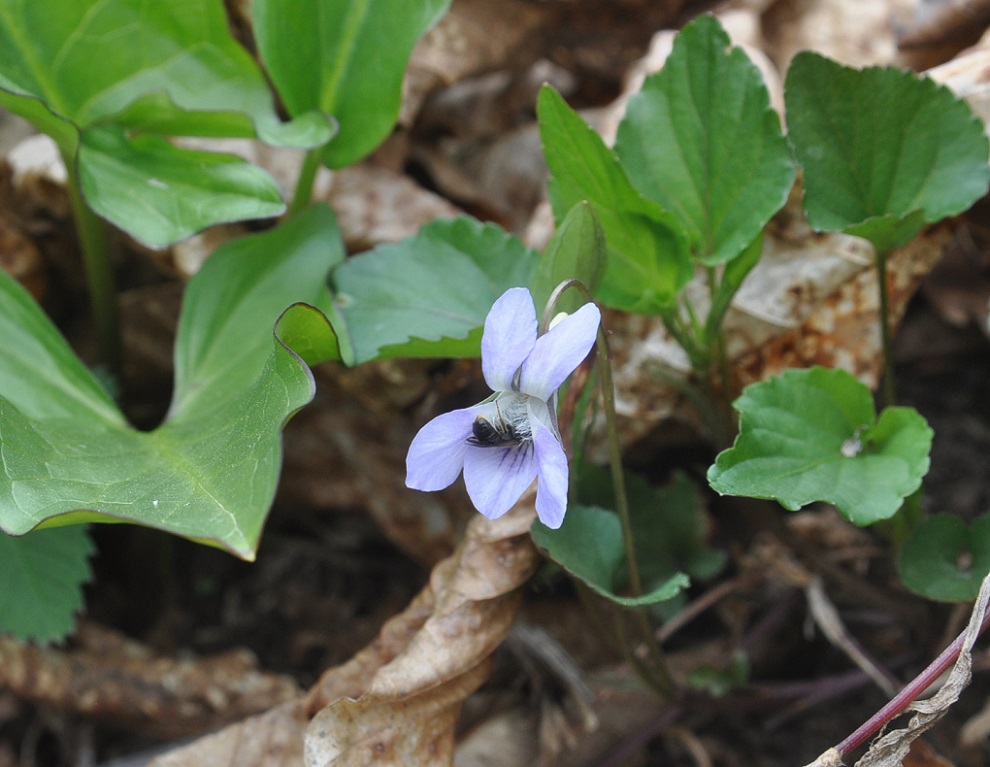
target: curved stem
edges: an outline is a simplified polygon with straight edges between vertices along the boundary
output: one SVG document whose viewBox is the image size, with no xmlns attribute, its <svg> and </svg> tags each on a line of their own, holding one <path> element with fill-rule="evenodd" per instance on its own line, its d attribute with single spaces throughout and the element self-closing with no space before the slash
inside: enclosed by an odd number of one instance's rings
<svg viewBox="0 0 990 767">
<path fill-rule="evenodd" d="M 63 155 L 63 159 L 68 175 L 68 192 L 74 221 L 81 249 L 90 297 L 92 315 L 101 357 L 114 375 L 119 377 L 121 370 L 121 335 L 115 281 L 109 250 L 109 244 L 105 224 L 87 205 L 82 197 L 76 167 L 72 157 Z"/>
<path fill-rule="evenodd" d="M 293 214 L 305 208 L 310 202 L 312 195 L 314 182 L 321 163 L 318 149 L 312 149 L 307 152 L 302 164 L 292 200 L 289 206 L 288 213 Z"/>
<path fill-rule="evenodd" d="M 892 339 L 892 332 L 890 320 L 889 295 L 887 272 L 887 259 L 888 253 L 878 251 L 876 257 L 878 276 L 879 301 L 882 351 L 883 357 L 883 374 L 882 387 L 885 406 L 892 406 L 896 404 L 895 380 L 893 366 Z"/>
<path fill-rule="evenodd" d="M 609 460 L 617 513 L 620 519 L 630 587 L 633 596 L 639 596 L 643 593 L 642 581 L 634 543 L 627 493 L 622 469 L 621 448 L 619 441 L 613 377 L 604 324 L 600 320 L 596 347 L 601 373 L 601 380 L 608 438 Z M 645 613 L 636 610 L 637 626 L 653 661 L 653 668 L 649 679 L 651 686 L 666 697 L 671 697 L 676 689 Z M 571 279 L 563 282 L 553 291 L 548 301 L 541 324 L 541 331 L 545 331 L 561 295 L 569 288 L 577 288 L 591 302 L 595 302 L 588 288 L 578 280 Z M 641 663 L 636 666 L 642 670 Z"/>
</svg>

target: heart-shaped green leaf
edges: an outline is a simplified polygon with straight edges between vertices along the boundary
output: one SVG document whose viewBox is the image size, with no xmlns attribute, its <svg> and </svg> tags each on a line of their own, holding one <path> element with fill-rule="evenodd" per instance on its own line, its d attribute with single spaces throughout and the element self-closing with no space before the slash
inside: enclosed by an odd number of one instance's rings
<svg viewBox="0 0 990 767">
<path fill-rule="evenodd" d="M 0 369 L 0 527 L 11 534 L 22 534 L 38 527 L 89 521 L 130 521 L 219 546 L 252 559 L 274 493 L 280 467 L 282 426 L 289 416 L 313 398 L 313 379 L 307 367 L 271 330 L 285 308 L 300 301 L 318 307 L 331 304 L 325 274 L 344 255 L 331 212 L 315 207 L 274 230 L 226 244 L 211 257 L 187 288 L 177 341 L 175 393 L 167 421 L 150 433 L 132 430 L 31 299 L 11 278 L 0 275 L 0 354 L 14 363 Z M 334 349 L 330 340 L 309 344 L 316 350 Z M 314 312 L 307 306 L 293 306 L 289 312 Z M 27 335 L 27 350 L 17 348 Z"/>
<path fill-rule="evenodd" d="M 481 326 L 494 301 L 509 287 L 530 285 L 540 255 L 495 225 L 484 225 L 466 216 L 451 220 L 437 220 L 423 227 L 416 235 L 394 244 L 383 245 L 346 261 L 333 271 L 332 282 L 342 323 L 334 322 L 338 335 L 349 339 L 357 362 L 394 357 L 467 357 L 479 355 Z"/>
<path fill-rule="evenodd" d="M 81 609 L 83 602 L 82 586 L 90 577 L 89 558 L 93 548 L 85 527 L 78 526 L 36 531 L 22 537 L 13 537 L 0 532 L 0 606 L 0 632 L 8 632 L 21 639 L 47 641 L 58 640 L 70 633 L 74 625 L 74 614 Z"/>
<path fill-rule="evenodd" d="M 672 304 L 678 292 L 691 279 L 692 271 L 688 241 L 677 218 L 644 196 L 633 187 L 614 152 L 607 148 L 599 135 L 572 110 L 551 86 L 543 86 L 538 101 L 540 132 L 551 177 L 548 189 L 556 218 L 560 222 L 575 205 L 585 200 L 590 202 L 605 233 L 608 249 L 608 260 L 599 295 L 603 302 L 616 308 L 645 313 L 655 313 Z"/>
<path fill-rule="evenodd" d="M 904 499 L 916 490 L 927 470 L 933 433 L 921 415 L 911 408 L 889 407 L 877 418 L 869 389 L 845 371 L 817 367 L 805 370 L 792 370 L 746 388 L 733 405 L 740 412 L 740 432 L 733 447 L 720 453 L 708 473 L 709 484 L 720 494 L 775 499 L 790 511 L 817 500 L 832 503 L 851 522 L 865 526 L 894 515 Z"/>
<path fill-rule="evenodd" d="M 662 71 L 645 79 L 641 91 L 632 97 L 618 130 L 615 151 L 635 188 L 677 216 L 689 235 L 695 258 L 712 266 L 735 258 L 755 239 L 769 220 L 785 203 L 796 173 L 792 155 L 758 69 L 739 48 L 731 47 L 729 38 L 714 16 L 700 16 L 680 31 Z"/>
<path fill-rule="evenodd" d="M 873 241 L 882 252 L 910 240 L 921 226 L 964 211 L 987 192 L 990 175 L 987 163 L 989 146 L 980 121 L 948 89 L 916 74 L 891 68 L 872 67 L 860 70 L 846 67 L 812 52 L 798 53 L 788 71 L 785 94 L 789 135 L 803 170 L 804 204 L 811 225 L 820 230 L 845 232 L 876 218 L 872 224 L 854 232 Z M 905 226 L 903 221 L 914 214 L 913 226 Z"/>
<path fill-rule="evenodd" d="M 620 604 L 632 607 L 652 605 L 673 598 L 689 585 L 689 578 L 682 573 L 677 573 L 647 594 L 636 597 L 623 597 L 615 594 L 615 584 L 624 578 L 624 548 L 620 521 L 617 515 L 602 508 L 589 506 L 574 506 L 569 508 L 561 527 L 555 530 L 548 528 L 538 520 L 534 521 L 531 532 L 534 541 L 544 554 L 603 597 Z"/>
<path fill-rule="evenodd" d="M 444 14 L 451 0 L 284 0 L 255 0 L 252 5 L 255 34 L 263 61 L 290 114 L 299 115 L 313 109 L 335 117 L 341 129 L 337 138 L 323 150 L 323 161 L 331 168 L 354 163 L 369 153 L 389 135 L 396 121 L 400 105 L 402 80 L 415 42 Z"/>
<path fill-rule="evenodd" d="M 917 593 L 931 599 L 943 601 L 968 601 L 976 598 L 983 580 L 990 571 L 990 515 L 981 515 L 968 526 L 953 514 L 936 514 L 922 521 L 902 546 L 897 559 L 898 572 L 905 585 Z"/>
</svg>

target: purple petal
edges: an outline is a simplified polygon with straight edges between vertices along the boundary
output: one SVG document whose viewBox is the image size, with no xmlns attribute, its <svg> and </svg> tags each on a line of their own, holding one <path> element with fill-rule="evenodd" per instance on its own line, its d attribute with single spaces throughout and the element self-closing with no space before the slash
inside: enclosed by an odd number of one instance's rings
<svg viewBox="0 0 990 767">
<path fill-rule="evenodd" d="M 427 491 L 441 490 L 453 483 L 464 466 L 465 454 L 469 446 L 466 441 L 472 433 L 472 425 L 478 412 L 477 408 L 466 408 L 443 414 L 428 422 L 418 433 L 410 445 L 406 460 L 407 470 L 406 485 L 410 488 Z"/>
<path fill-rule="evenodd" d="M 600 312 L 595 304 L 587 303 L 576 312 L 566 317 L 537 340 L 532 351 L 524 362 L 520 382 L 520 391 L 531 396 L 547 401 L 587 355 L 595 341 L 600 321 Z"/>
<path fill-rule="evenodd" d="M 476 509 L 491 520 L 503 515 L 515 504 L 537 475 L 537 465 L 532 441 L 515 447 L 484 448 L 468 446 L 464 459 L 464 477 L 468 492 Z"/>
<path fill-rule="evenodd" d="M 532 350 L 536 340 L 537 326 L 536 313 L 531 295 L 527 288 L 512 288 L 505 292 L 495 303 L 486 318 L 482 341 L 482 364 L 485 381 L 493 391 L 507 391 L 512 389 L 512 381 L 517 371 Z"/>
<path fill-rule="evenodd" d="M 549 528 L 556 529 L 560 527 L 563 521 L 567 506 L 569 469 L 566 455 L 561 445 L 549 429 L 539 423 L 534 434 L 534 442 L 539 474 L 539 480 L 536 504 L 536 508 L 539 519 Z"/>
</svg>

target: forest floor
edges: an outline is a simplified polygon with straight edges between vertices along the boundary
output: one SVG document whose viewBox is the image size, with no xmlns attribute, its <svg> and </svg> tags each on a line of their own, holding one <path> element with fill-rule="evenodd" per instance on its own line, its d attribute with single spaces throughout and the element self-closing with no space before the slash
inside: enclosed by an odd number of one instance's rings
<svg viewBox="0 0 990 767">
<path fill-rule="evenodd" d="M 0 767 L 121 767 L 146 763 L 157 754 L 300 694 L 364 648 L 430 581 L 432 567 L 455 547 L 470 516 L 460 486 L 443 496 L 449 514 L 438 532 L 389 505 L 402 484 L 403 447 L 424 419 L 423 391 L 435 385 L 447 400 L 468 399 L 480 372 L 474 362 L 421 362 L 378 365 L 365 374 L 328 367 L 317 372 L 320 394 L 286 429 L 284 478 L 254 563 L 153 531 L 122 525 L 94 526 L 94 570 L 79 631 L 62 646 L 38 652 L 11 642 L 0 647 L 0 663 L 23 662 L 30 671 L 19 687 L 0 688 Z M 490 679 L 464 705 L 457 731 L 459 765 L 659 765 L 801 767 L 846 736 L 889 699 L 845 653 L 826 639 L 809 614 L 806 588 L 788 567 L 815 571 L 856 640 L 901 683 L 911 679 L 966 625 L 966 607 L 931 603 L 905 591 L 881 533 L 852 528 L 825 507 L 789 514 L 775 507 L 748 508 L 708 496 L 711 546 L 727 552 L 727 566 L 715 579 L 692 585 L 689 600 L 711 605 L 664 643 L 676 676 L 707 670 L 709 689 L 670 704 L 643 691 L 615 651 L 595 635 L 568 580 L 543 570 L 525 588 L 525 602 L 515 629 L 496 651 Z M 340 218 L 352 251 L 411 232 L 434 215 L 462 210 L 533 238 L 544 181 L 532 103 L 539 83 L 549 78 L 593 121 L 620 95 L 630 68 L 648 51 L 654 31 L 675 29 L 697 13 L 711 10 L 782 69 L 795 50 L 812 46 L 848 64 L 905 63 L 922 68 L 943 62 L 980 37 L 972 21 L 954 44 L 907 61 L 894 30 L 919 32 L 914 1 L 794 0 L 708 4 L 594 0 L 513 1 L 516 22 L 486 26 L 488 50 L 471 52 L 482 60 L 455 73 L 353 177 L 362 208 Z M 990 342 L 987 331 L 988 265 L 980 206 L 956 224 L 955 245 L 908 305 L 895 348 L 901 402 L 918 408 L 937 433 L 922 503 L 929 512 L 952 511 L 968 521 L 990 510 L 990 396 Z M 181 284 L 157 257 L 135 252 L 121 268 L 131 367 L 128 413 L 138 425 L 153 425 L 167 407 L 171 383 L 170 352 Z M 71 227 L 57 201 L 7 189 L 0 200 L 17 208 L 21 228 L 37 241 L 41 261 L 34 266 L 57 322 L 84 356 L 87 350 L 86 303 L 72 265 Z M 935 753 L 916 751 L 914 767 L 990 762 L 990 727 L 977 718 L 990 695 L 990 656 L 980 643 L 974 654 L 974 682 L 925 739 Z M 653 482 L 679 468 L 701 478 L 715 451 L 681 422 L 626 441 L 629 463 Z M 102 682 L 125 695 L 132 712 L 89 716 L 78 685 L 99 690 Z M 382 203 L 376 171 L 388 172 L 415 204 Z M 229 678 L 259 674 L 252 705 L 239 708 Z M 20 139 L 20 125 L 0 120 L 0 151 L 5 153 Z M 188 673 L 188 699 L 160 694 L 170 678 Z M 373 459 L 394 472 L 365 473 L 362 445 L 384 451 Z M 480 25 L 485 2 L 454 2 L 457 12 Z M 739 650 L 745 650 L 746 672 L 732 678 Z M 302 764 L 264 759 L 239 766 Z"/>
</svg>

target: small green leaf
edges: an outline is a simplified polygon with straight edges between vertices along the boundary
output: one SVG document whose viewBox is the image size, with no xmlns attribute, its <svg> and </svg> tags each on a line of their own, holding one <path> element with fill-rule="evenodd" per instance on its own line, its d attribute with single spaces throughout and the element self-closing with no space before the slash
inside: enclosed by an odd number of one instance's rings
<svg viewBox="0 0 990 767">
<path fill-rule="evenodd" d="M 636 598 L 617 596 L 614 590 L 615 583 L 624 576 L 624 551 L 621 526 L 618 516 L 602 508 L 590 506 L 574 506 L 569 508 L 561 527 L 554 531 L 536 520 L 530 530 L 534 541 L 544 554 L 603 597 L 620 604 L 632 607 L 652 605 L 673 598 L 690 584 L 688 577 L 679 572 L 649 593 Z"/>
<path fill-rule="evenodd" d="M 653 314 L 672 304 L 678 292 L 691 279 L 692 271 L 688 241 L 677 218 L 644 196 L 633 187 L 614 152 L 607 148 L 599 135 L 572 110 L 552 87 L 544 86 L 539 96 L 537 109 L 544 152 L 551 174 L 548 190 L 558 223 L 578 203 L 586 200 L 591 203 L 605 233 L 608 249 L 608 260 L 599 296 L 604 303 L 615 308 Z"/>
<path fill-rule="evenodd" d="M 323 150 L 323 160 L 330 167 L 340 167 L 360 160 L 382 142 L 392 130 L 399 113 L 402 81 L 414 44 L 447 10 L 449 0 L 306 0 L 255 0 L 252 6 L 255 34 L 262 59 L 290 114 L 299 115 L 313 109 L 336 117 L 340 127 L 339 136 Z"/>
<path fill-rule="evenodd" d="M 479 355 L 481 328 L 492 304 L 507 288 L 530 285 L 539 256 L 496 225 L 482 224 L 465 216 L 451 220 L 437 220 L 425 226 L 414 236 L 395 244 L 381 246 L 343 262 L 331 275 L 336 298 L 336 305 L 345 325 L 335 322 L 335 329 L 350 339 L 357 362 L 394 357 L 467 357 Z"/>
<path fill-rule="evenodd" d="M 265 171 L 235 156 L 176 148 L 160 137 L 147 135 L 128 140 L 119 129 L 93 128 L 83 132 L 79 155 L 81 189 L 91 209 L 151 248 L 165 247 L 212 225 L 228 221 L 270 217 L 281 214 L 285 209 L 278 186 Z"/>
<path fill-rule="evenodd" d="M 539 314 L 555 288 L 566 279 L 578 279 L 594 294 L 601 282 L 606 258 L 606 245 L 603 231 L 590 203 L 582 202 L 574 206 L 557 228 L 553 237 L 546 247 L 540 259 L 530 287 Z M 576 291 L 572 290 L 564 294 L 557 306 L 559 311 L 572 312 L 579 308 L 587 300 Z"/>
<path fill-rule="evenodd" d="M 950 514 L 936 514 L 922 521 L 901 548 L 897 558 L 898 572 L 905 585 L 913 591 L 930 599 L 954 602 L 970 601 L 976 598 L 983 580 L 990 571 L 990 515 L 981 515 L 968 527 L 957 516 Z"/>
<path fill-rule="evenodd" d="M 775 499 L 790 511 L 817 500 L 832 503 L 851 522 L 864 526 L 895 515 L 904 499 L 917 489 L 929 466 L 932 432 L 922 416 L 909 407 L 887 407 L 877 419 L 870 390 L 845 371 L 818 367 L 805 370 L 792 370 L 746 388 L 733 405 L 740 412 L 740 432 L 733 447 L 720 453 L 707 475 L 712 487 L 721 494 Z"/>
<path fill-rule="evenodd" d="M 313 379 L 308 367 L 271 331 L 287 306 L 303 301 L 315 307 L 331 306 L 325 276 L 343 254 L 333 216 L 326 208 L 317 207 L 300 214 L 275 230 L 229 243 L 216 251 L 187 287 L 177 340 L 175 394 L 166 422 L 150 433 L 132 430 L 72 354 L 56 330 L 18 284 L 0 271 L 0 332 L 22 322 L 28 330 L 29 352 L 40 352 L 37 370 L 15 345 L 26 333 L 0 334 L 0 356 L 13 358 L 13 372 L 0 368 L 0 529 L 18 536 L 39 527 L 88 522 L 130 521 L 215 545 L 252 559 L 275 491 L 281 462 L 281 429 L 288 417 L 313 398 Z M 333 338 L 309 341 L 303 353 L 318 356 L 335 347 Z M 327 325 L 309 322 L 314 331 Z"/>
<path fill-rule="evenodd" d="M 683 571 L 690 577 L 705 580 L 714 576 L 724 566 L 725 554 L 708 547 L 709 530 L 703 512 L 698 487 L 685 475 L 678 471 L 667 485 L 656 487 L 636 474 L 625 472 L 624 477 L 636 552 L 643 582 L 647 586 L 668 580 L 674 574 Z M 614 507 L 614 493 L 610 471 L 586 463 L 580 467 L 576 492 L 581 503 L 605 508 Z"/>
<path fill-rule="evenodd" d="M 772 216 L 784 205 L 796 174 L 792 155 L 758 69 L 740 48 L 731 47 L 729 38 L 714 16 L 700 16 L 680 31 L 662 71 L 646 78 L 640 91 L 631 98 L 617 134 L 615 151 L 637 189 L 678 217 L 690 236 L 695 257 L 707 265 L 723 264 L 739 255 L 757 236 Z"/>
<path fill-rule="evenodd" d="M 921 226 L 964 211 L 986 193 L 990 179 L 987 142 L 981 121 L 946 88 L 915 74 L 891 68 L 872 67 L 860 70 L 846 67 L 812 52 L 801 52 L 793 59 L 787 77 L 785 94 L 789 135 L 803 170 L 804 203 L 810 223 L 820 231 L 852 231 L 871 240 L 881 252 L 910 240 Z"/>
<path fill-rule="evenodd" d="M 89 558 L 93 549 L 85 527 L 65 527 L 33 532 L 18 539 L 0 532 L 0 598 L 0 632 L 10 633 L 23 640 L 58 641 L 71 632 L 75 623 L 75 615 L 83 605 L 82 585 L 90 578 Z"/>
</svg>

